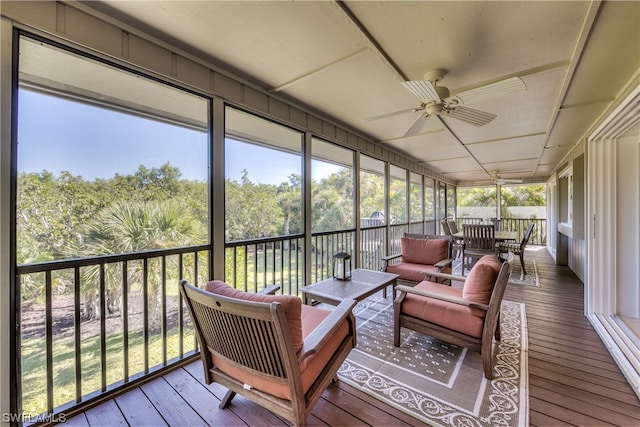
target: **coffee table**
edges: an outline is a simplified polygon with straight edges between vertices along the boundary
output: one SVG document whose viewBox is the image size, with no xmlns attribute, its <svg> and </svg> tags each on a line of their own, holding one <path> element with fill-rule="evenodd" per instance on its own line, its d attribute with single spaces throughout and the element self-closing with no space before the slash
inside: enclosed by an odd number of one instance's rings
<svg viewBox="0 0 640 427">
<path fill-rule="evenodd" d="M 377 292 L 382 290 L 386 298 L 386 287 L 392 284 L 395 288 L 395 283 L 399 275 L 390 273 L 364 269 L 356 269 L 352 271 L 352 279 L 346 281 L 330 278 L 305 287 L 299 288 L 303 295 L 303 302 L 310 305 L 314 300 L 320 302 L 337 305 L 342 301 L 346 299 L 351 299 L 360 301 Z"/>
</svg>

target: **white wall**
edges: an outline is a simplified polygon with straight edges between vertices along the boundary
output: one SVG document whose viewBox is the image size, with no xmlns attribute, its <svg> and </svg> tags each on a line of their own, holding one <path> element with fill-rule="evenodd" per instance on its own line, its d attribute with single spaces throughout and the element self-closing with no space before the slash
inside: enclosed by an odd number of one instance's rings
<svg viewBox="0 0 640 427">
<path fill-rule="evenodd" d="M 582 165 L 585 161 L 585 153 L 586 145 L 584 141 L 577 144 L 573 150 L 565 157 L 558 168 L 553 172 L 552 177 L 547 183 L 548 188 L 547 209 L 547 249 L 558 264 L 568 266 L 581 281 L 586 282 L 587 278 L 587 241 L 582 237 L 588 234 L 585 229 L 585 221 L 576 215 L 588 215 L 585 198 L 579 198 L 581 205 L 573 208 L 574 219 L 571 227 L 557 227 L 560 220 L 560 199 L 567 203 L 567 198 L 565 192 L 566 188 L 560 185 L 559 174 L 576 161 Z M 584 179 L 574 179 L 574 198 L 577 193 L 585 194 L 587 183 L 586 177 L 588 173 L 584 164 Z M 575 187 L 582 186 L 581 190 Z"/>
</svg>

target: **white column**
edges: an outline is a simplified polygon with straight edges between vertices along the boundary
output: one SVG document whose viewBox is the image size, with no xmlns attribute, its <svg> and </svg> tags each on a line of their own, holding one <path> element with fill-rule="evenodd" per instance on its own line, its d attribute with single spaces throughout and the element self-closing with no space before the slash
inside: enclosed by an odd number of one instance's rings
<svg viewBox="0 0 640 427">
<path fill-rule="evenodd" d="M 10 236 L 11 222 L 11 180 L 12 160 L 11 156 L 12 90 L 12 25 L 10 21 L 0 18 L 0 125 L 0 285 L 0 340 L 3 344 L 0 348 L 0 414 L 10 413 L 10 386 L 11 350 L 14 346 L 11 340 L 11 294 L 9 285 L 12 281 L 11 254 L 11 240 Z M 1 425 L 9 425 L 4 422 L 0 419 Z"/>
</svg>

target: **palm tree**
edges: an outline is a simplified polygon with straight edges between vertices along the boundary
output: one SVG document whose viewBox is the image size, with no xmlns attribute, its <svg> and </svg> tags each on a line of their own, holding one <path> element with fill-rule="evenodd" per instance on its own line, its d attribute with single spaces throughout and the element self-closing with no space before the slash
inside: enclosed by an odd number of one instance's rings
<svg viewBox="0 0 640 427">
<path fill-rule="evenodd" d="M 197 221 L 176 201 L 157 201 L 135 202 L 119 201 L 101 211 L 96 220 L 91 226 L 88 234 L 80 249 L 82 256 L 91 256 L 127 253 L 189 245 L 199 243 L 207 234 L 202 232 L 201 222 Z M 149 262 L 147 270 L 148 289 L 147 298 L 150 326 L 159 326 L 160 319 L 162 270 L 159 262 Z M 81 288 L 88 318 L 98 317 L 100 267 L 96 266 L 84 270 Z M 122 293 L 122 270 L 117 268 L 105 268 L 105 275 L 107 310 L 113 312 L 118 310 Z M 127 281 L 132 289 L 141 289 L 144 279 L 144 270 L 141 263 L 129 263 L 127 267 Z M 168 267 L 177 269 L 177 264 Z"/>
</svg>

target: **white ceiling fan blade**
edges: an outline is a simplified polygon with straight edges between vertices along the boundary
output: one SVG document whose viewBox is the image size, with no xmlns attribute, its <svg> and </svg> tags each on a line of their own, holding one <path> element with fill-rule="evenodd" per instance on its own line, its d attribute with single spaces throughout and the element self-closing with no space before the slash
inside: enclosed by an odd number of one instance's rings
<svg viewBox="0 0 640 427">
<path fill-rule="evenodd" d="M 490 99 L 508 94 L 526 90 L 526 86 L 523 80 L 518 77 L 513 77 L 507 79 L 483 86 L 478 88 L 465 91 L 455 94 L 454 97 L 460 99 L 465 105 Z"/>
<path fill-rule="evenodd" d="M 404 114 L 409 113 L 417 112 L 422 110 L 422 108 L 419 107 L 397 111 L 387 113 L 380 115 L 363 118 L 362 121 L 365 122 L 373 121 L 386 118 Z"/>
<path fill-rule="evenodd" d="M 522 183 L 523 181 L 522 179 L 516 178 L 508 179 L 510 178 L 505 178 L 501 177 L 500 172 L 501 171 L 496 170 L 491 173 L 491 178 L 494 183 L 500 185 L 502 185 L 510 183 Z M 517 171 L 509 171 L 509 173 L 515 173 L 519 171 Z M 522 170 L 524 171 L 528 171 L 528 169 L 526 170 Z"/>
<path fill-rule="evenodd" d="M 423 80 L 419 81 L 406 81 L 401 83 L 405 88 L 420 100 L 424 102 L 436 101 L 440 101 L 440 98 L 435 87 L 432 82 Z"/>
<path fill-rule="evenodd" d="M 494 114 L 482 111 L 463 106 L 458 106 L 452 110 L 447 113 L 447 116 L 460 120 L 478 127 L 483 126 L 490 122 L 498 116 Z"/>
<path fill-rule="evenodd" d="M 408 137 L 417 135 L 422 129 L 425 125 L 429 116 L 424 114 L 420 114 L 420 115 L 407 130 L 404 135 L 404 137 Z"/>
</svg>

